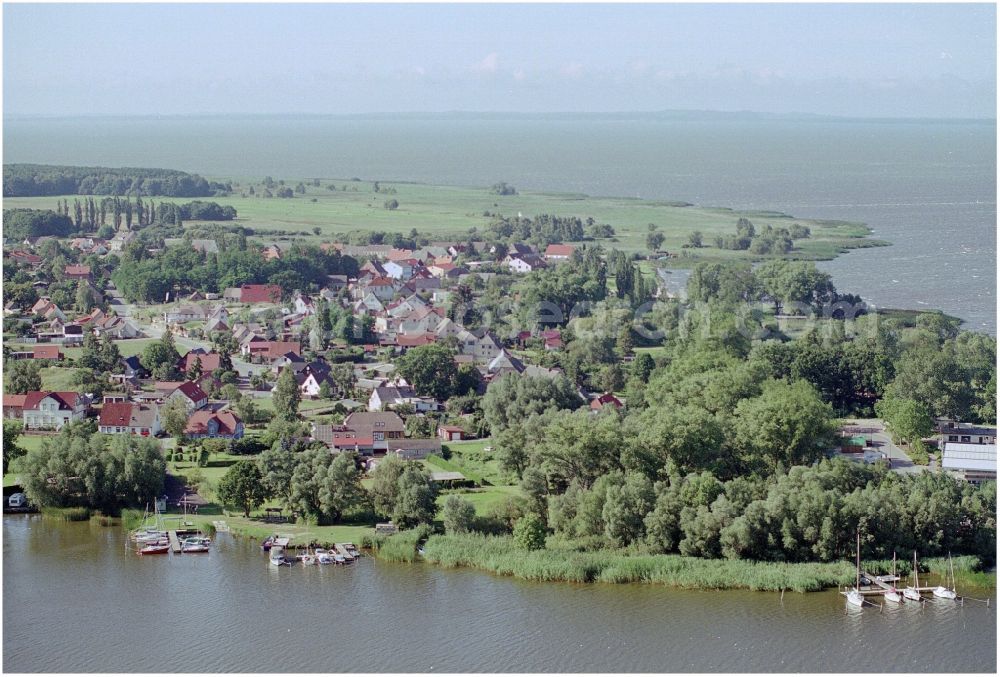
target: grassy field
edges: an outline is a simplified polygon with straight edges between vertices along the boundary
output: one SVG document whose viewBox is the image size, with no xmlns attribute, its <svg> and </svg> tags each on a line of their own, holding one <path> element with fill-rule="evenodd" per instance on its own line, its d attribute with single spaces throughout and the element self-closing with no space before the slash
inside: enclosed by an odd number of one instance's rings
<svg viewBox="0 0 1000 677">
<path fill-rule="evenodd" d="M 655 224 L 665 236 L 663 250 L 685 253 L 685 257 L 672 260 L 671 265 L 686 266 L 703 259 L 747 258 L 748 253 L 717 250 L 713 247 L 682 250 L 690 232 L 700 229 L 707 245 L 718 235 L 734 233 L 738 217 L 749 217 L 759 229 L 766 225 L 780 227 L 798 223 L 812 228 L 813 237 L 799 241 L 791 257 L 827 260 L 850 248 L 879 244 L 867 237 L 870 229 L 860 224 L 799 218 L 775 212 L 749 211 L 685 206 L 681 203 L 631 198 L 597 197 L 571 193 L 525 192 L 510 196 L 497 196 L 484 187 L 462 187 L 382 182 L 382 188 L 396 190 L 392 196 L 374 192 L 371 183 L 324 178 L 321 188 L 308 185 L 306 194 L 289 199 L 232 196 L 218 199 L 220 203 L 234 206 L 240 216 L 234 223 L 256 229 L 265 240 L 269 231 L 293 231 L 295 235 L 318 242 L 332 239 L 335 233 L 378 230 L 408 234 L 412 229 L 440 238 L 465 235 L 470 228 L 484 228 L 490 220 L 483 212 L 530 215 L 547 214 L 594 218 L 598 223 L 611 223 L 618 235 L 604 244 L 628 251 L 644 251 L 648 224 Z M 4 206 L 49 209 L 64 197 L 6 198 Z M 383 203 L 390 198 L 400 202 L 397 210 L 386 210 Z M 324 188 L 329 182 L 339 186 L 335 192 Z"/>
<path fill-rule="evenodd" d="M 145 338 L 143 339 L 127 339 L 114 342 L 123 358 L 141 354 L 146 347 L 158 339 Z M 82 355 L 83 347 L 65 347 L 60 349 L 67 359 L 79 359 Z M 13 351 L 29 351 L 33 349 L 34 344 L 23 344 L 15 342 L 5 343 Z"/>
<path fill-rule="evenodd" d="M 464 490 L 458 490 L 444 491 L 438 496 L 437 503 L 439 510 L 437 517 L 438 521 L 442 519 L 441 511 L 448 496 L 455 493 L 468 501 L 475 507 L 477 516 L 483 517 L 488 516 L 493 508 L 507 500 L 507 498 L 523 496 L 520 488 L 514 485 L 506 485 Z"/>
</svg>

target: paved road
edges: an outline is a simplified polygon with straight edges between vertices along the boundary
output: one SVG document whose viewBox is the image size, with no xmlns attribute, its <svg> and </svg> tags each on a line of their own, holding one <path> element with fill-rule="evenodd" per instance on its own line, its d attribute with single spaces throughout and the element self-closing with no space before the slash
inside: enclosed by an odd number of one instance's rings
<svg viewBox="0 0 1000 677">
<path fill-rule="evenodd" d="M 883 422 L 878 419 L 852 419 L 852 426 L 861 429 L 871 442 L 871 446 L 889 457 L 892 470 L 904 474 L 914 474 L 927 471 L 929 467 L 916 465 L 904 451 L 893 443 L 891 437 L 885 430 Z"/>
</svg>

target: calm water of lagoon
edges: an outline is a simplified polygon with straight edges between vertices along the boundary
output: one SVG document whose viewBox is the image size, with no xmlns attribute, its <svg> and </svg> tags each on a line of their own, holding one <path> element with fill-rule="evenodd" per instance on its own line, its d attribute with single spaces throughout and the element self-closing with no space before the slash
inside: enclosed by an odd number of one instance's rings
<svg viewBox="0 0 1000 677">
<path fill-rule="evenodd" d="M 845 612 L 846 602 L 836 591 L 784 595 L 735 591 L 690 591 L 642 585 L 532 583 L 468 570 L 445 570 L 426 565 L 387 564 L 366 557 L 354 566 L 271 567 L 255 542 L 221 533 L 208 555 L 138 556 L 127 551 L 121 528 L 46 521 L 37 516 L 5 516 L 3 520 L 3 669 L 7 672 L 676 672 L 996 672 L 996 605 L 930 600 L 923 610 L 913 606 Z"/>
</svg>

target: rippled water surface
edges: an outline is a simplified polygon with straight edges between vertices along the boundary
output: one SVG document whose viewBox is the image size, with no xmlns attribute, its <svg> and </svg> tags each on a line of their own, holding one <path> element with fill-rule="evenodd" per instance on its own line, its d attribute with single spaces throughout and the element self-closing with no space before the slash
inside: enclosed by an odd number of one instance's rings
<svg viewBox="0 0 1000 677">
<path fill-rule="evenodd" d="M 931 600 L 922 611 L 914 606 L 845 613 L 845 600 L 834 591 L 809 594 L 691 591 L 639 585 L 586 585 L 530 583 L 467 570 L 442 570 L 426 565 L 387 564 L 366 558 L 353 567 L 271 567 L 254 543 L 222 534 L 208 555 L 140 557 L 125 551 L 121 530 L 82 523 L 52 523 L 36 517 L 9 516 L 3 526 L 3 670 L 9 672 L 181 672 L 508 671 L 634 672 L 641 671 L 996 672 L 996 609 Z"/>
</svg>

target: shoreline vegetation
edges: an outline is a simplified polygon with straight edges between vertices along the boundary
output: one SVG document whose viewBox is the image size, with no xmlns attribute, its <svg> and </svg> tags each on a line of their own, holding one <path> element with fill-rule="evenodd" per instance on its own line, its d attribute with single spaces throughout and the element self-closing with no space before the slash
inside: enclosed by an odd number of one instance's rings
<svg viewBox="0 0 1000 677">
<path fill-rule="evenodd" d="M 446 569 L 469 568 L 497 575 L 539 582 L 594 583 L 639 583 L 700 590 L 729 590 L 740 589 L 763 592 L 815 592 L 851 584 L 856 576 L 851 562 L 767 562 L 744 560 L 708 559 L 671 554 L 657 555 L 608 551 L 582 552 L 559 548 L 527 551 L 519 548 L 511 536 L 492 536 L 474 533 L 445 535 L 433 533 L 428 525 L 386 536 L 372 536 L 370 527 L 345 525 L 343 536 L 315 543 L 322 548 L 336 542 L 356 542 L 380 561 L 411 564 L 422 561 Z M 70 522 L 90 521 L 101 526 L 119 526 L 127 532 L 138 528 L 143 520 L 142 511 L 125 508 L 119 517 L 112 517 L 84 508 L 47 508 L 40 510 L 43 519 Z M 996 589 L 996 571 L 982 571 L 978 557 L 965 555 L 952 558 L 957 585 L 986 589 Z M 260 540 L 276 532 L 297 532 L 299 525 L 282 524 L 230 525 L 230 532 L 241 537 Z M 947 557 L 929 557 L 920 560 L 920 572 L 944 579 L 950 570 Z M 867 573 L 886 574 L 891 571 L 892 560 L 866 560 L 861 564 Z M 216 536 L 211 518 L 192 516 L 192 522 L 204 532 Z M 913 570 L 908 559 L 897 559 L 896 574 L 905 579 Z M 214 515 L 230 523 L 233 517 Z M 307 531 L 298 533 L 300 538 L 309 535 Z"/>
<path fill-rule="evenodd" d="M 423 544 L 421 554 L 416 550 L 426 532 L 415 529 L 377 540 L 373 545 L 375 556 L 386 561 L 410 563 L 421 560 L 445 568 L 472 568 L 490 573 L 533 581 L 585 583 L 644 583 L 691 589 L 813 592 L 850 584 L 856 579 L 854 565 L 846 561 L 825 563 L 819 562 L 796 563 L 697 558 L 671 554 L 661 555 L 646 555 L 607 551 L 581 552 L 560 549 L 520 550 L 511 537 L 474 534 L 450 535 L 432 534 Z M 984 588 L 996 588 L 996 572 L 978 572 L 979 560 L 974 555 L 953 558 L 957 584 Z M 920 571 L 943 577 L 948 569 L 948 558 L 933 557 L 921 561 Z M 892 561 L 865 561 L 862 566 L 871 573 L 888 573 Z M 901 560 L 897 564 L 898 575 L 905 576 L 909 573 L 908 563 Z"/>
</svg>

